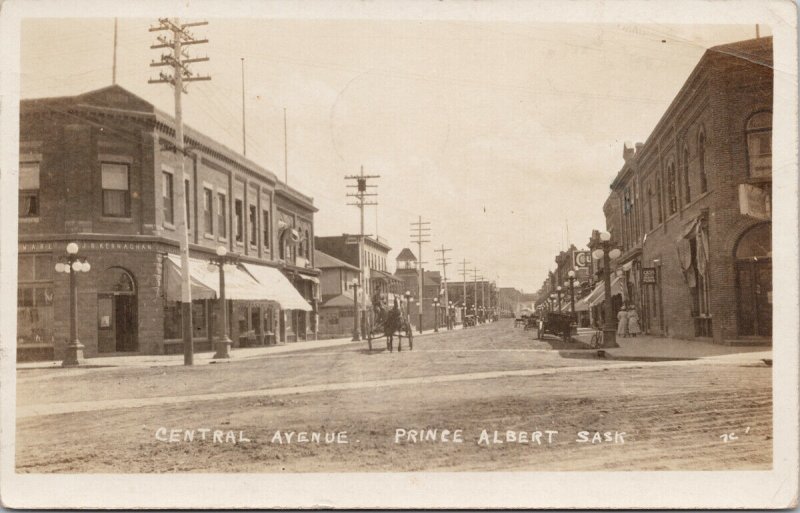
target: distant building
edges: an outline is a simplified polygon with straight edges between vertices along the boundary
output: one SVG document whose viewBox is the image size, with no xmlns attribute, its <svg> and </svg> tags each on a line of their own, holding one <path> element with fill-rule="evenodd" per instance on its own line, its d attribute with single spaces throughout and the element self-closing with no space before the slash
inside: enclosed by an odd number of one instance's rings
<svg viewBox="0 0 800 513">
<path fill-rule="evenodd" d="M 319 310 L 319 337 L 323 339 L 340 337 L 352 334 L 354 317 L 354 299 L 352 283 L 359 278 L 359 271 L 357 267 L 325 253 L 319 250 L 315 250 L 315 263 L 321 271 L 320 279 L 321 299 Z"/>
<path fill-rule="evenodd" d="M 518 314 L 519 309 L 519 305 L 522 292 L 515 288 L 507 287 L 500 287 L 498 290 L 498 305 L 499 314 L 509 316 Z"/>
</svg>

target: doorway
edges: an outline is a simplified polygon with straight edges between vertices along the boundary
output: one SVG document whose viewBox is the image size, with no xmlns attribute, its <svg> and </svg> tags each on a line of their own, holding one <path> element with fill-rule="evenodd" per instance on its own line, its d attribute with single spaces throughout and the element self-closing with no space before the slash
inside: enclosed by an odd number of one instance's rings
<svg viewBox="0 0 800 513">
<path fill-rule="evenodd" d="M 103 353 L 126 352 L 138 352 L 138 326 L 137 297 L 135 283 L 131 274 L 122 268 L 112 267 L 103 272 L 98 283 L 98 352 Z"/>
<path fill-rule="evenodd" d="M 744 233 L 737 244 L 735 252 L 736 262 L 736 283 L 738 314 L 738 335 L 745 337 L 751 336 L 766 337 L 772 337 L 772 273 L 771 250 L 771 223 L 762 223 L 750 229 Z"/>
</svg>

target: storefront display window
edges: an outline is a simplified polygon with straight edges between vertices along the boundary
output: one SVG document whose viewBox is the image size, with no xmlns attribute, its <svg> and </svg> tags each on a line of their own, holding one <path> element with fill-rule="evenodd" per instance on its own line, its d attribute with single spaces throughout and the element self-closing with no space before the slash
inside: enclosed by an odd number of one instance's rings
<svg viewBox="0 0 800 513">
<path fill-rule="evenodd" d="M 19 276 L 17 318 L 17 340 L 19 344 L 45 344 L 52 345 L 54 341 L 53 325 L 54 321 L 53 314 L 52 256 L 48 255 L 21 255 L 18 262 Z"/>
</svg>

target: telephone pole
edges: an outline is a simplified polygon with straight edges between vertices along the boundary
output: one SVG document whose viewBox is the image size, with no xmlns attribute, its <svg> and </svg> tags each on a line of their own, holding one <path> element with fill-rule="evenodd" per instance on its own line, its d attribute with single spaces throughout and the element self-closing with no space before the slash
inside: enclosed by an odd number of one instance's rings
<svg viewBox="0 0 800 513">
<path fill-rule="evenodd" d="M 462 269 L 459 271 L 462 277 L 463 295 L 463 304 L 462 325 L 463 328 L 463 320 L 466 315 L 467 307 L 466 282 L 468 274 L 466 266 L 469 262 L 466 261 L 466 259 L 462 259 Z"/>
<path fill-rule="evenodd" d="M 473 267 L 472 272 L 473 272 L 474 286 L 474 300 L 473 305 L 475 314 L 476 324 L 477 324 L 478 309 L 477 308 L 477 280 L 478 272 L 477 268 Z"/>
<path fill-rule="evenodd" d="M 355 188 L 357 192 L 345 194 L 348 197 L 355 198 L 355 202 L 347 205 L 359 207 L 360 213 L 360 233 L 358 246 L 359 256 L 359 284 L 362 292 L 361 309 L 365 309 L 365 300 L 368 292 L 365 286 L 364 273 L 364 247 L 365 229 L 364 206 L 377 206 L 379 202 L 367 199 L 378 195 L 374 192 L 368 192 L 369 189 L 377 188 L 377 185 L 368 184 L 367 181 L 374 178 L 380 178 L 380 175 L 365 175 L 363 166 L 362 164 L 359 175 L 350 175 L 343 177 L 347 180 L 355 180 L 357 184 L 353 185 L 348 184 L 347 188 Z"/>
<path fill-rule="evenodd" d="M 412 227 L 411 242 L 418 244 L 418 258 L 417 263 L 418 279 L 419 299 L 418 303 L 419 307 L 419 324 L 418 329 L 421 334 L 423 330 L 423 311 L 424 295 L 423 293 L 424 279 L 423 275 L 424 271 L 422 266 L 424 262 L 422 260 L 422 244 L 430 242 L 426 237 L 430 237 L 430 221 L 423 221 L 420 215 L 417 222 L 410 223 Z"/>
<path fill-rule="evenodd" d="M 447 320 L 446 325 L 448 330 L 452 328 L 450 320 L 449 291 L 448 290 L 446 268 L 451 261 L 446 257 L 446 253 L 453 250 L 448 248 L 446 249 L 442 243 L 441 249 L 434 249 L 434 251 L 441 254 L 441 258 L 436 262 L 442 266 L 444 289 L 444 303 L 447 314 Z"/>
<path fill-rule="evenodd" d="M 207 76 L 196 76 L 187 66 L 192 63 L 208 61 L 208 57 L 190 58 L 186 52 L 185 46 L 208 43 L 208 39 L 197 39 L 186 29 L 190 27 L 208 25 L 206 21 L 181 24 L 178 18 L 159 18 L 157 26 L 150 27 L 149 32 L 171 31 L 172 40 L 163 35 L 157 35 L 158 44 L 151 45 L 151 49 L 171 49 L 172 53 L 163 53 L 158 61 L 151 61 L 150 67 L 168 66 L 172 68 L 172 73 L 159 72 L 159 79 L 150 79 L 147 83 L 170 83 L 174 89 L 175 127 L 175 151 L 179 166 L 179 186 L 174 187 L 180 208 L 176 209 L 179 214 L 177 221 L 177 229 L 180 235 L 180 246 L 182 274 L 181 300 L 182 332 L 184 348 L 184 365 L 193 365 L 193 349 L 191 304 L 191 291 L 189 271 L 189 256 L 187 219 L 189 215 L 184 196 L 184 189 L 185 172 L 184 167 L 186 152 L 184 145 L 181 95 L 187 92 L 185 83 L 211 79 Z"/>
</svg>

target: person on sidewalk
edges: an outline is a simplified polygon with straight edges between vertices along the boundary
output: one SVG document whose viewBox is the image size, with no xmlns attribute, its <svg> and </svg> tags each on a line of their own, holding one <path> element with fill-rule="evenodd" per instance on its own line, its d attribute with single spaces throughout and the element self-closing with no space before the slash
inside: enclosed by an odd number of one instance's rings
<svg viewBox="0 0 800 513">
<path fill-rule="evenodd" d="M 623 305 L 617 315 L 618 319 L 617 334 L 618 337 L 623 337 L 623 338 L 628 336 L 628 314 L 626 310 L 626 306 Z"/>
<path fill-rule="evenodd" d="M 638 336 L 641 332 L 641 329 L 638 315 L 636 310 L 633 305 L 628 312 L 628 328 L 629 336 L 634 337 Z"/>
</svg>

